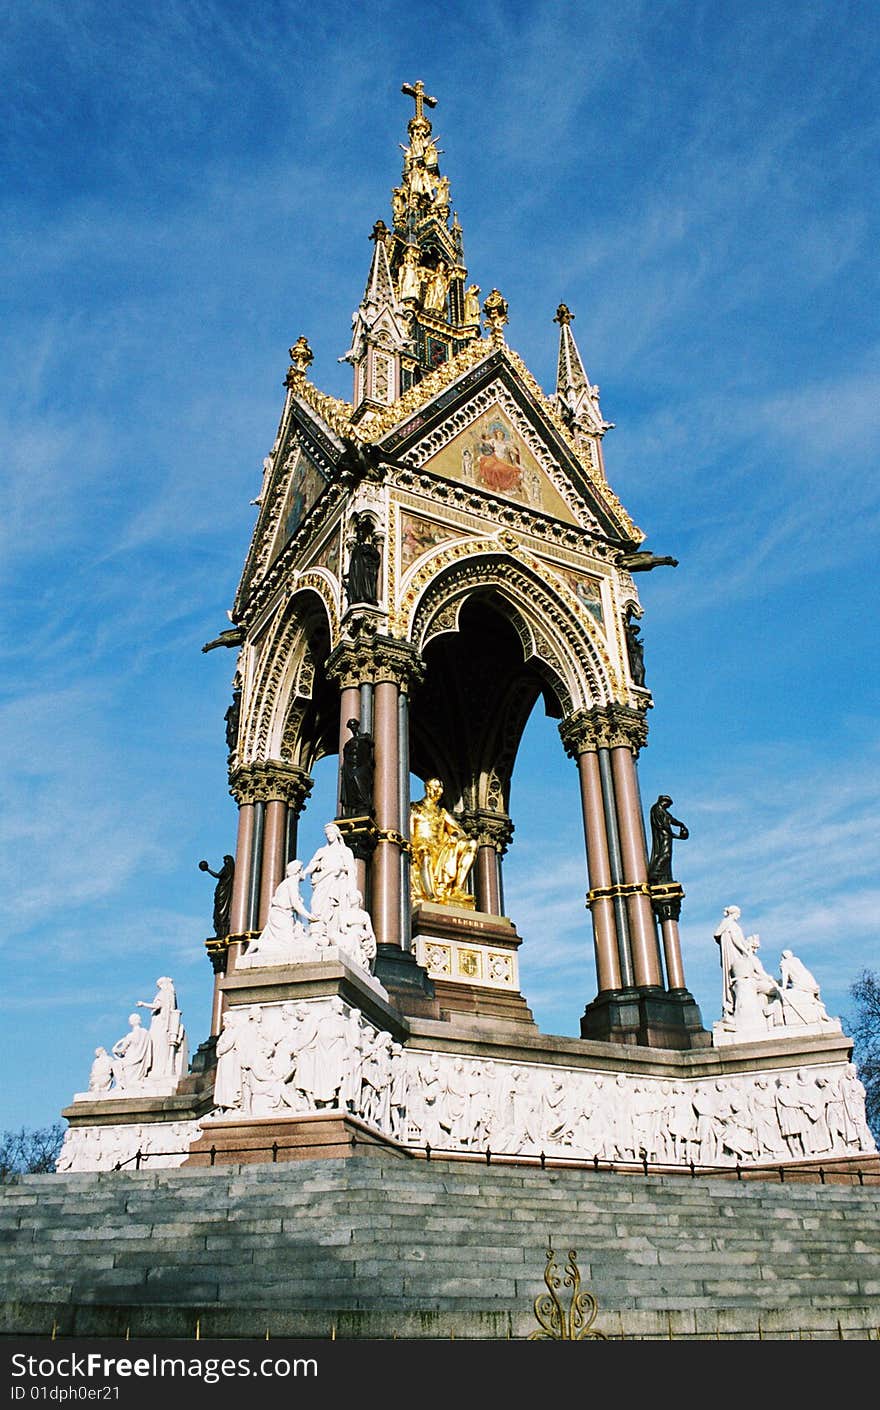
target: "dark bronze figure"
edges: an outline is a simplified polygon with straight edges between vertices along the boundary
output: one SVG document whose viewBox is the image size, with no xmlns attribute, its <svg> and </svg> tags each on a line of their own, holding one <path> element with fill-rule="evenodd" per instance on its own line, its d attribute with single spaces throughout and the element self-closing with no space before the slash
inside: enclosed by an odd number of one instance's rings
<svg viewBox="0 0 880 1410">
<path fill-rule="evenodd" d="M 233 752 L 237 746 L 241 707 L 241 688 L 234 688 L 232 695 L 232 701 L 225 714 L 226 738 L 226 743 L 229 754 Z"/>
<path fill-rule="evenodd" d="M 359 514 L 355 520 L 355 542 L 351 549 L 345 585 L 349 605 L 359 603 L 378 604 L 377 590 L 380 561 L 380 551 L 373 540 L 373 524 L 368 514 Z"/>
<path fill-rule="evenodd" d="M 218 879 L 214 894 L 213 917 L 214 933 L 217 938 L 223 938 L 229 934 L 229 923 L 235 867 L 234 857 L 228 854 L 223 858 L 223 864 L 219 872 L 213 872 L 206 860 L 202 860 L 198 863 L 199 869 Z"/>
<path fill-rule="evenodd" d="M 645 687 L 644 644 L 640 636 L 640 628 L 630 612 L 627 616 L 624 625 L 629 665 L 633 682 L 636 686 Z"/>
<path fill-rule="evenodd" d="M 358 719 L 351 719 L 346 723 L 352 737 L 343 746 L 341 781 L 341 812 L 343 817 L 355 817 L 372 816 L 374 810 L 373 797 L 373 785 L 375 764 L 373 739 L 369 734 L 361 733 Z"/>
<path fill-rule="evenodd" d="M 648 880 L 650 884 L 672 883 L 674 879 L 672 873 L 672 844 L 674 836 L 681 840 L 686 840 L 689 835 L 687 827 L 672 816 L 669 810 L 673 800 L 669 795 L 660 795 L 650 811 L 650 820 L 652 839 L 652 851 L 648 866 Z"/>
</svg>

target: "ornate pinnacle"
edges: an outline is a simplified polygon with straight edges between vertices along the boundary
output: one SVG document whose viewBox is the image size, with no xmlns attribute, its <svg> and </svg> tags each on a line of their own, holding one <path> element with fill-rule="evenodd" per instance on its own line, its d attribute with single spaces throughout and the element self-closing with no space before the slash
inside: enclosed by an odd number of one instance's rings
<svg viewBox="0 0 880 1410">
<path fill-rule="evenodd" d="M 415 120 L 424 119 L 423 105 L 427 104 L 431 109 L 437 106 L 437 99 L 426 94 L 422 80 L 418 80 L 412 85 L 406 83 L 402 85 L 401 92 L 415 100 Z"/>
<path fill-rule="evenodd" d="M 495 346 L 500 346 L 504 343 L 503 329 L 508 321 L 508 303 L 497 289 L 493 289 L 487 297 L 483 304 L 483 312 L 485 316 L 485 325 L 489 330 L 490 339 Z"/>
<path fill-rule="evenodd" d="M 564 303 L 560 303 L 558 307 L 553 321 L 559 323 L 562 327 L 570 325 L 575 316 Z"/>
<path fill-rule="evenodd" d="M 375 223 L 369 239 L 374 242 L 384 243 L 389 232 L 387 226 L 383 220 L 379 219 Z"/>
<path fill-rule="evenodd" d="M 289 350 L 291 365 L 284 383 L 289 387 L 306 379 L 308 368 L 315 358 L 304 334 L 300 336 L 296 342 Z"/>
</svg>

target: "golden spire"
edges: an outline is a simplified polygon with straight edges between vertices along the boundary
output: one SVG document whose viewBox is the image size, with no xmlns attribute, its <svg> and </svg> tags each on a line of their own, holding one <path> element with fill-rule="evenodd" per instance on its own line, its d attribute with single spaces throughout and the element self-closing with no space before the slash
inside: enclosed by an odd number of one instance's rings
<svg viewBox="0 0 880 1410">
<path fill-rule="evenodd" d="M 503 327 L 508 323 L 508 303 L 496 288 L 493 288 L 483 304 L 483 309 L 485 325 L 489 331 L 489 338 L 493 345 L 497 347 L 504 345 Z"/>
<path fill-rule="evenodd" d="M 304 335 L 300 335 L 296 342 L 289 350 L 291 365 L 284 383 L 289 387 L 297 386 L 306 380 L 308 369 L 314 359 L 312 351 Z"/>
</svg>

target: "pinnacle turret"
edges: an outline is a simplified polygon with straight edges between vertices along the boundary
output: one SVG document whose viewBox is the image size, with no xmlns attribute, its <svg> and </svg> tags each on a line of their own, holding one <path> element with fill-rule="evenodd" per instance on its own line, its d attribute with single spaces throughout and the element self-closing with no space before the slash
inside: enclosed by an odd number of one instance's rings
<svg viewBox="0 0 880 1410">
<path fill-rule="evenodd" d="M 574 425 L 600 435 L 613 425 L 603 419 L 599 404 L 599 388 L 591 384 L 585 370 L 579 350 L 570 326 L 575 316 L 564 303 L 559 303 L 554 320 L 560 325 L 560 336 L 555 399 L 564 416 Z"/>
</svg>

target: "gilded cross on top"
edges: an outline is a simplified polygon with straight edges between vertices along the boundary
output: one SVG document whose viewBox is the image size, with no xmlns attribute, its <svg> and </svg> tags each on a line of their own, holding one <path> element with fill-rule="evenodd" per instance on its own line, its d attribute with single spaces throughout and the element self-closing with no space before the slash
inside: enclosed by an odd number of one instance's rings
<svg viewBox="0 0 880 1410">
<path fill-rule="evenodd" d="M 437 106 L 437 99 L 427 94 L 422 80 L 418 80 L 414 85 L 403 83 L 401 92 L 414 98 L 415 104 L 415 118 L 420 119 L 424 118 L 423 104 L 427 104 L 431 109 Z"/>
</svg>

